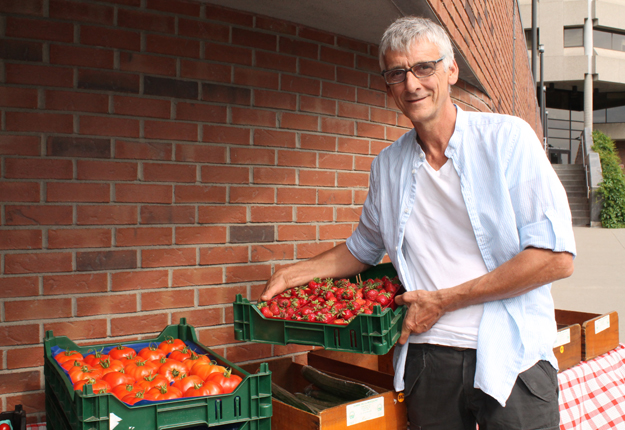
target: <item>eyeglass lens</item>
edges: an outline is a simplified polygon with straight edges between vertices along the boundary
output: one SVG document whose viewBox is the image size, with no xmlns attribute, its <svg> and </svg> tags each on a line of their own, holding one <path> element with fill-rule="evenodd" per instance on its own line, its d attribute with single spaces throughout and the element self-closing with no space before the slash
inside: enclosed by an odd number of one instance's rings
<svg viewBox="0 0 625 430">
<path fill-rule="evenodd" d="M 417 63 L 409 69 L 396 69 L 387 71 L 384 75 L 386 82 L 390 84 L 403 82 L 406 78 L 406 74 L 410 69 L 417 77 L 422 78 L 427 77 L 432 75 L 435 71 L 437 61 L 429 61 L 427 62 Z"/>
</svg>

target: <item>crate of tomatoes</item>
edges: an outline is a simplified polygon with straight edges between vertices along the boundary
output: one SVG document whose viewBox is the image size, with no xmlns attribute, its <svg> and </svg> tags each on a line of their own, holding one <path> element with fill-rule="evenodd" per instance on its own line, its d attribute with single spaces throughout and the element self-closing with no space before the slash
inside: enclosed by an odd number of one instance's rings
<svg viewBox="0 0 625 430">
<path fill-rule="evenodd" d="M 305 285 L 289 289 L 267 302 L 251 303 L 238 294 L 233 305 L 235 338 L 239 340 L 279 344 L 297 344 L 322 346 L 326 349 L 331 350 L 383 355 L 387 353 L 399 338 L 405 311 L 404 306 L 396 306 L 394 298 L 403 288 L 398 279 L 397 274 L 391 263 L 376 265 L 352 279 L 316 279 Z"/>
<path fill-rule="evenodd" d="M 181 317 L 180 324 L 167 326 L 156 339 L 81 347 L 64 336 L 55 337 L 51 331 L 47 332 L 44 341 L 45 404 L 48 430 L 96 430 L 131 429 L 142 430 L 183 429 L 215 427 L 219 429 L 269 430 L 271 426 L 272 405 L 271 392 L 271 375 L 266 364 L 262 364 L 258 373 L 250 374 L 207 348 L 197 341 L 194 328 Z"/>
</svg>

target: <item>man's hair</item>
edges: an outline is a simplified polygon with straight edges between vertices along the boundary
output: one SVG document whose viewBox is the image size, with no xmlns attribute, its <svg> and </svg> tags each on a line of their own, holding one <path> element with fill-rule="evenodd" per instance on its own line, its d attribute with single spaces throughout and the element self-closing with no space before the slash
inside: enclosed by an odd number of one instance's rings
<svg viewBox="0 0 625 430">
<path fill-rule="evenodd" d="M 379 59 L 381 70 L 385 70 L 385 63 L 384 56 L 388 50 L 404 53 L 408 53 L 411 48 L 413 43 L 426 40 L 432 43 L 438 47 L 440 56 L 444 58 L 443 62 L 444 70 L 448 70 L 454 60 L 454 53 L 450 38 L 442 27 L 429 19 L 415 16 L 406 16 L 398 19 L 388 27 L 383 35 L 379 48 Z"/>
</svg>

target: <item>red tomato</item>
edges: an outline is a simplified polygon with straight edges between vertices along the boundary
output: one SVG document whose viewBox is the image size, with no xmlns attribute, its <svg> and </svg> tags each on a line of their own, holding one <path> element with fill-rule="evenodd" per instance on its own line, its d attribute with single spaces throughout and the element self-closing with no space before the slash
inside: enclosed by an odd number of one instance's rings
<svg viewBox="0 0 625 430">
<path fill-rule="evenodd" d="M 218 365 L 212 362 L 202 362 L 195 364 L 192 368 L 190 374 L 198 376 L 204 380 L 211 374 L 217 372 L 225 372 L 226 368 Z"/>
<path fill-rule="evenodd" d="M 206 382 L 213 382 L 219 384 L 223 390 L 224 395 L 225 394 L 231 393 L 235 390 L 242 380 L 242 378 L 237 375 L 233 375 L 230 368 L 226 372 L 222 373 L 213 373 L 207 377 Z"/>
<path fill-rule="evenodd" d="M 9 425 L 5 423 L 1 424 L 0 425 L 0 430 L 9 430 L 11 429 Z"/>
<path fill-rule="evenodd" d="M 139 351 L 138 356 L 142 357 L 143 359 L 151 361 L 153 360 L 157 360 L 166 356 L 166 352 L 162 350 L 155 346 L 150 345 L 150 346 L 144 348 Z"/>
<path fill-rule="evenodd" d="M 78 360 L 83 361 L 84 357 L 79 353 L 80 352 L 67 350 L 68 351 L 63 351 L 55 356 L 55 360 L 56 359 L 58 363 L 64 363 L 65 361 L 72 360 Z"/>
<path fill-rule="evenodd" d="M 200 385 L 204 383 L 204 380 L 200 377 L 196 375 L 189 375 L 174 382 L 173 386 L 177 388 L 184 394 L 188 389 L 193 387 L 196 385 Z"/>
<path fill-rule="evenodd" d="M 120 360 L 122 358 L 131 358 L 135 356 L 136 356 L 136 351 L 128 346 L 124 346 L 120 344 L 114 348 L 110 351 L 109 350 L 109 355 L 114 359 Z"/>
<path fill-rule="evenodd" d="M 69 372 L 70 379 L 74 383 L 90 378 L 95 379 L 99 379 L 103 376 L 100 370 L 94 369 L 87 365 L 84 365 L 80 367 L 73 367 Z"/>
<path fill-rule="evenodd" d="M 123 384 L 115 386 L 111 389 L 111 393 L 121 400 L 121 399 L 130 394 L 133 394 L 139 391 L 141 391 L 131 384 Z"/>
<path fill-rule="evenodd" d="M 144 398 L 147 400 L 165 400 L 174 399 L 182 397 L 181 391 L 177 388 L 173 386 L 161 386 L 159 387 L 155 387 L 146 392 Z"/>
<path fill-rule="evenodd" d="M 96 369 L 100 369 L 104 375 L 111 372 L 118 372 L 124 368 L 124 364 L 119 360 L 112 359 L 108 357 L 102 361 L 102 359 L 96 362 L 91 366 Z"/>
<path fill-rule="evenodd" d="M 76 360 L 72 361 L 73 360 L 69 360 L 62 363 L 61 366 L 63 368 L 69 372 L 73 367 L 80 367 L 87 363 L 84 363 L 86 362 L 80 360 Z"/>
<path fill-rule="evenodd" d="M 157 372 L 158 367 L 152 363 L 148 361 L 136 361 L 125 366 L 125 370 L 127 374 L 133 376 L 136 380 L 140 380 L 144 377 Z"/>
<path fill-rule="evenodd" d="M 168 357 L 171 359 L 176 360 L 182 362 L 186 360 L 191 357 L 193 352 L 190 350 L 185 346 L 184 348 L 179 350 L 175 350 L 170 353 Z"/>
<path fill-rule="evenodd" d="M 183 364 L 175 360 L 171 360 L 164 364 L 158 369 L 158 373 L 166 377 L 170 382 L 174 382 L 175 380 L 180 379 L 186 375 L 186 369 Z"/>
<path fill-rule="evenodd" d="M 183 365 L 187 368 L 188 372 L 186 373 L 189 373 L 194 365 L 198 363 L 203 362 L 210 363 L 210 360 L 211 361 L 209 357 L 205 355 L 199 355 L 192 351 L 192 352 L 191 356 L 187 359 L 183 361 Z"/>
<path fill-rule="evenodd" d="M 139 401 L 140 401 L 144 399 L 144 392 L 142 391 L 136 391 L 138 392 L 131 393 L 125 396 L 121 399 L 124 402 L 128 404 L 133 405 Z"/>
<path fill-rule="evenodd" d="M 115 372 L 110 372 L 102 376 L 102 380 L 104 380 L 109 383 L 110 386 L 114 388 L 120 385 L 126 385 L 135 383 L 135 378 L 129 375 L 124 372 L 118 371 L 113 371 Z"/>
<path fill-rule="evenodd" d="M 169 380 L 162 375 L 158 374 L 153 375 L 151 374 L 147 376 L 136 382 L 135 386 L 142 390 L 148 390 L 155 387 L 160 386 L 169 386 Z"/>
<path fill-rule="evenodd" d="M 168 354 L 172 351 L 182 349 L 186 347 L 186 344 L 180 339 L 176 339 L 172 337 L 169 337 L 169 338 L 162 342 L 158 345 L 158 348 L 164 351 Z"/>
<path fill-rule="evenodd" d="M 213 395 L 222 394 L 223 392 L 222 388 L 217 384 L 212 382 L 204 382 L 203 384 L 199 384 L 194 386 L 195 387 L 190 388 L 185 392 L 184 397 L 191 397 L 208 396 Z"/>
<path fill-rule="evenodd" d="M 74 391 L 82 391 L 84 385 L 91 385 L 94 394 L 103 394 L 108 392 L 112 389 L 109 383 L 103 380 L 96 380 L 90 378 L 90 379 L 79 381 L 74 385 Z"/>
<path fill-rule="evenodd" d="M 85 355 L 84 358 L 85 363 L 92 366 L 96 363 L 101 360 L 106 360 L 109 356 L 108 354 L 104 354 L 100 351 L 94 350 L 96 351 L 92 354 Z"/>
</svg>

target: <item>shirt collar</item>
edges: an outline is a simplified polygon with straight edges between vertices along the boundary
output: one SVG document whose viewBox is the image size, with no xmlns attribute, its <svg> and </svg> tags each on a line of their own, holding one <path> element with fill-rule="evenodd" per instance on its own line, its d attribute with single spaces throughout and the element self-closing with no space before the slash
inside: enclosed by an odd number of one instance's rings
<svg viewBox="0 0 625 430">
<path fill-rule="evenodd" d="M 462 141 L 462 134 L 468 121 L 467 114 L 458 106 L 454 104 L 457 110 L 457 113 L 454 131 L 450 139 L 447 147 L 445 151 L 445 157 L 453 159 Z M 425 154 L 417 139 L 416 129 L 413 128 L 414 134 L 416 154 L 416 166 L 419 167 L 425 162 Z"/>
</svg>

